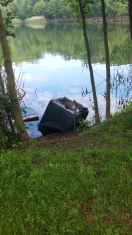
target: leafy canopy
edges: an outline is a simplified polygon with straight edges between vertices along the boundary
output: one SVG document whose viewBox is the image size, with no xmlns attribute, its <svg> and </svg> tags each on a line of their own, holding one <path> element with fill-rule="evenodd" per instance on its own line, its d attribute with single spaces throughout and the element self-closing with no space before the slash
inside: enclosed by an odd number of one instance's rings
<svg viewBox="0 0 132 235">
<path fill-rule="evenodd" d="M 12 19 L 15 17 L 12 16 L 12 12 L 7 9 L 6 8 L 6 13 L 5 24 L 4 22 L 5 27 L 6 35 L 15 37 L 15 35 L 12 31 L 13 26 L 12 25 Z M 6 7 L 7 7 L 9 3 L 13 2 L 15 0 L 0 0 L 0 2 L 1 6 Z"/>
<path fill-rule="evenodd" d="M 15 0 L 0 0 L 0 4 L 3 6 L 6 6 L 10 3 L 14 1 Z"/>
</svg>

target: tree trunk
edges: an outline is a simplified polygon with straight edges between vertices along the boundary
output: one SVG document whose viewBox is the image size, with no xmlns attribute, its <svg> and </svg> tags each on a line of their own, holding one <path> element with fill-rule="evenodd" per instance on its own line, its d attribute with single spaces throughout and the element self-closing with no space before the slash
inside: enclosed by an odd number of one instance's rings
<svg viewBox="0 0 132 235">
<path fill-rule="evenodd" d="M 5 91 L 2 78 L 1 71 L 0 74 L 0 94 L 4 94 L 5 92 Z"/>
<path fill-rule="evenodd" d="M 86 24 L 85 18 L 85 14 L 83 8 L 83 6 L 81 0 L 77 0 L 78 2 L 81 15 L 82 21 L 82 26 L 83 32 L 85 43 L 85 45 L 87 53 L 87 58 L 89 67 L 90 75 L 92 89 L 93 95 L 94 104 L 95 112 L 95 121 L 98 125 L 100 123 L 100 119 L 99 114 L 98 105 L 96 91 L 95 83 L 94 78 L 92 65 L 91 60 L 91 56 L 89 44 L 87 33 Z"/>
<path fill-rule="evenodd" d="M 8 111 L 8 104 L 9 100 L 6 100 L 6 96 L 5 98 L 5 102 L 3 99 L 3 104 L 2 105 L 4 109 L 5 113 L 5 114 L 6 117 L 7 116 L 9 125 L 10 125 L 10 128 L 13 135 L 15 136 L 15 132 L 14 127 L 12 123 L 11 117 L 9 112 Z M 5 89 L 2 78 L 1 71 L 0 73 L 0 95 L 1 93 L 4 97 L 5 95 Z M 4 114 L 3 116 L 3 120 L 4 118 L 7 118 L 5 117 L 4 116 Z M 3 121 L 5 127 L 4 119 Z M 7 126 L 6 129 L 8 129 Z M 2 111 L 3 113 L 3 110 Z"/>
<path fill-rule="evenodd" d="M 130 34 L 132 40 L 132 0 L 128 0 L 129 16 L 130 28 Z"/>
<path fill-rule="evenodd" d="M 17 128 L 17 129 L 19 133 L 18 135 L 19 139 L 29 139 L 29 137 L 26 131 L 25 130 L 20 107 L 18 100 L 17 93 L 15 87 L 15 81 L 14 76 L 11 59 L 6 37 L 4 26 L 2 18 L 1 11 L 0 12 L 0 41 L 3 55 L 4 61 L 5 70 L 7 75 L 7 82 L 8 90 L 12 105 L 13 109 L 13 113 L 15 120 Z"/>
<path fill-rule="evenodd" d="M 2 133 L 7 131 L 7 127 L 4 121 L 3 114 L 3 109 L 1 111 L 1 104 L 3 108 L 3 104 L 0 102 L 0 131 L 1 133 L 0 134 L 4 134 Z M 3 94 L 4 92 L 4 88 L 1 74 L 0 72 L 0 94 Z"/>
<path fill-rule="evenodd" d="M 103 26 L 104 42 L 105 53 L 106 61 L 106 117 L 107 119 L 110 118 L 111 114 L 110 113 L 110 67 L 109 52 L 108 44 L 107 33 L 107 25 L 106 18 L 105 9 L 105 5 L 104 0 L 101 0 L 102 15 L 103 19 Z"/>
</svg>

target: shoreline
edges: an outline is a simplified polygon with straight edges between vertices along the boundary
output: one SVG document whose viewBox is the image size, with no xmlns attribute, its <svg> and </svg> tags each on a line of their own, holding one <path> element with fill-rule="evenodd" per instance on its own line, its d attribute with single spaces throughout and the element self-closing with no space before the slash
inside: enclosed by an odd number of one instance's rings
<svg viewBox="0 0 132 235">
<path fill-rule="evenodd" d="M 39 24 L 44 23 L 74 23 L 75 21 L 74 19 L 70 18 L 60 18 L 58 19 L 38 20 L 36 16 L 36 20 L 34 19 L 28 20 L 24 19 L 26 20 L 14 19 L 13 22 L 14 23 L 41 23 Z M 129 24 L 129 16 L 113 16 L 109 17 L 106 17 L 107 23 L 110 24 Z M 103 22 L 103 21 L 102 17 L 88 17 L 86 20 L 87 24 L 93 24 L 97 23 L 102 24 Z"/>
</svg>

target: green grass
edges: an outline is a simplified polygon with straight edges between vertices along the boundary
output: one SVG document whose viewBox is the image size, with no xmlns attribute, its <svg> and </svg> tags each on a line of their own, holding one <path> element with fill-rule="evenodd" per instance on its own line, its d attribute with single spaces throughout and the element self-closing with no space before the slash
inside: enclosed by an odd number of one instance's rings
<svg viewBox="0 0 132 235">
<path fill-rule="evenodd" d="M 1 223 L 0 228 L 0 234 L 5 235 L 24 235 L 37 234 L 48 235 L 115 235 L 132 234 L 131 214 L 132 208 L 132 167 L 131 163 L 132 159 L 132 114 L 130 110 L 123 114 L 117 115 L 108 121 L 106 121 L 97 127 L 93 127 L 84 131 L 82 135 L 85 141 L 78 146 L 75 146 L 64 151 L 62 144 L 48 148 L 44 148 L 38 149 L 35 143 L 30 143 L 29 146 L 19 146 L 7 151 L 1 151 L 0 158 L 0 182 L 1 186 L 0 193 L 0 219 Z"/>
</svg>

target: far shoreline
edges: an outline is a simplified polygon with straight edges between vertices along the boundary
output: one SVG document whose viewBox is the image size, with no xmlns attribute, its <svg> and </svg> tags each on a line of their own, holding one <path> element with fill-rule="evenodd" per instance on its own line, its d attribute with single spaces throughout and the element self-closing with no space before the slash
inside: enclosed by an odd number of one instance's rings
<svg viewBox="0 0 132 235">
<path fill-rule="evenodd" d="M 40 23 L 38 24 L 45 23 L 72 23 L 77 22 L 74 19 L 70 18 L 60 18 L 56 19 L 58 18 L 52 19 L 45 19 L 44 17 L 40 16 L 42 17 L 37 16 L 23 20 L 19 19 L 14 19 L 12 22 L 16 24 L 16 23 L 20 24 L 18 23 Z M 129 16 L 113 16 L 109 17 L 106 17 L 107 23 L 110 24 L 125 24 L 125 25 L 129 24 Z M 102 24 L 103 22 L 103 21 L 102 17 L 90 17 L 86 18 L 87 25 L 88 24 L 96 24 L 94 23 Z"/>
</svg>

